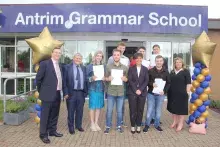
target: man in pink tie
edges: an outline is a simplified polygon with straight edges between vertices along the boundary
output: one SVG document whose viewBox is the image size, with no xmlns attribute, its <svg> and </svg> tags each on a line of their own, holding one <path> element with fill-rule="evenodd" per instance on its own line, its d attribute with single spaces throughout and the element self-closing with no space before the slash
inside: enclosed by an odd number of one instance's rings
<svg viewBox="0 0 220 147">
<path fill-rule="evenodd" d="M 41 140 L 45 143 L 50 143 L 48 136 L 49 133 L 49 136 L 61 137 L 64 135 L 57 132 L 57 126 L 59 114 L 61 98 L 61 94 L 60 92 L 62 89 L 62 69 L 59 65 L 59 60 L 61 55 L 61 51 L 59 48 L 55 48 L 52 52 L 51 57 L 52 58 L 41 62 L 40 63 L 40 67 L 38 72 L 36 76 L 37 85 L 37 89 L 39 93 L 39 97 L 42 102 L 42 107 L 40 121 L 40 134 L 39 136 Z"/>
</svg>

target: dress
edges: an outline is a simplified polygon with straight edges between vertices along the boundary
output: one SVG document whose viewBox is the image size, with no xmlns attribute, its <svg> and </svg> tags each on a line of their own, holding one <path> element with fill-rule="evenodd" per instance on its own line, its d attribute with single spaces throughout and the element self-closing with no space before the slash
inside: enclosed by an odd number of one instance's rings
<svg viewBox="0 0 220 147">
<path fill-rule="evenodd" d="M 188 115 L 188 95 L 186 90 L 187 84 L 189 84 L 191 83 L 191 79 L 190 74 L 188 70 L 185 69 L 180 71 L 177 74 L 173 71 L 172 70 L 170 74 L 171 82 L 170 88 L 168 91 L 168 98 L 167 109 L 170 113 L 180 115 Z"/>
<path fill-rule="evenodd" d="M 101 81 L 93 81 L 92 78 L 93 74 L 94 76 L 93 68 L 93 64 L 89 64 L 87 67 L 87 77 L 89 82 L 88 83 L 89 102 L 89 109 L 100 109 L 104 107 L 104 91 L 105 85 L 104 87 L 104 82 L 100 80 Z"/>
</svg>

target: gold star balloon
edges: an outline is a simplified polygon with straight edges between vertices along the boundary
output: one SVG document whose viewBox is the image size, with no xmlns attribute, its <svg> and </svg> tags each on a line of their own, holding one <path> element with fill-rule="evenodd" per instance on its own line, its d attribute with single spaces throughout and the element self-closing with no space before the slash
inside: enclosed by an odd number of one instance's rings
<svg viewBox="0 0 220 147">
<path fill-rule="evenodd" d="M 33 52 L 32 63 L 35 64 L 36 64 L 43 60 L 49 59 L 54 48 L 60 48 L 63 44 L 63 42 L 56 40 L 52 37 L 50 32 L 49 31 L 48 27 L 45 27 L 38 37 L 27 39 L 25 39 L 29 46 L 32 48 Z"/>
<path fill-rule="evenodd" d="M 209 67 L 209 65 L 211 61 L 214 51 L 216 47 L 216 43 L 211 42 L 208 36 L 204 30 L 201 35 L 197 38 L 193 46 L 192 47 L 192 55 L 193 63 L 195 64 L 196 62 L 200 62 L 208 67 Z"/>
</svg>

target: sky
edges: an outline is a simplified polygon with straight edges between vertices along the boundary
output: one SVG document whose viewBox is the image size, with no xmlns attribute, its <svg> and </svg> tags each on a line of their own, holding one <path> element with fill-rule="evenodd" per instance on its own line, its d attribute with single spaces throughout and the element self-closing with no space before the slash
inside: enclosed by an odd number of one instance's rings
<svg viewBox="0 0 220 147">
<path fill-rule="evenodd" d="M 220 18 L 220 10 L 219 8 L 220 6 L 215 2 L 219 0 L 111 0 L 111 3 L 139 3 L 158 4 L 163 4 L 182 5 L 195 5 L 204 6 L 208 6 L 208 17 L 211 18 Z M 109 3 L 109 0 L 81 0 L 77 2 L 76 2 L 72 0 L 19 0 L 0 0 L 0 4 L 30 4 L 55 3 L 94 3 Z"/>
</svg>

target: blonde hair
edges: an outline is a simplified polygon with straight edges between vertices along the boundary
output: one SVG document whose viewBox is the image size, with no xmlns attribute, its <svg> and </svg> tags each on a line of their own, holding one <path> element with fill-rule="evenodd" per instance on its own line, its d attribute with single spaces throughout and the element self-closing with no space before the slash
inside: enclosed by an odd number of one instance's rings
<svg viewBox="0 0 220 147">
<path fill-rule="evenodd" d="M 118 46 L 126 46 L 124 42 L 120 42 L 119 41 Z"/>
<path fill-rule="evenodd" d="M 182 58 L 181 57 L 177 57 L 174 59 L 173 70 L 176 69 L 176 62 L 179 61 L 182 63 L 182 68 L 185 69 L 185 67 L 186 69 L 185 64 Z"/>
<path fill-rule="evenodd" d="M 102 55 L 102 59 L 100 64 L 104 64 L 104 60 L 105 62 L 104 58 L 104 54 L 101 50 L 97 50 L 99 51 L 96 51 L 94 55 L 92 60 L 92 64 L 96 65 L 94 64 L 96 64 L 96 59 L 95 59 L 98 54 L 101 54 Z"/>
</svg>

